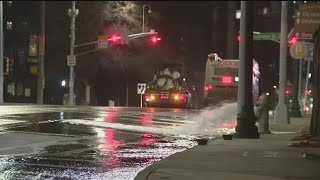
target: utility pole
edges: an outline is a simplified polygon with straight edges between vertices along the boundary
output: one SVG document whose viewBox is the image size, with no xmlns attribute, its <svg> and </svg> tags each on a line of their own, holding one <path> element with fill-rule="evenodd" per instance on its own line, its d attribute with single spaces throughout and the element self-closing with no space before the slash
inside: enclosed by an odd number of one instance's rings
<svg viewBox="0 0 320 180">
<path fill-rule="evenodd" d="M 3 36 L 3 1 L 1 1 L 0 4 L 0 25 L 1 23 L 0 30 L 0 104 L 4 103 L 3 102 L 3 97 L 4 93 L 3 88 L 4 84 L 3 63 L 4 59 L 3 54 L 4 54 L 3 49 L 4 51 L 3 43 L 3 39 L 4 41 Z"/>
<path fill-rule="evenodd" d="M 253 43 L 253 2 L 245 1 L 241 1 L 241 8 L 240 31 L 240 38 L 239 55 L 239 73 L 238 96 L 238 106 L 237 123 L 235 137 L 238 138 L 249 138 L 256 139 L 260 137 L 257 126 L 255 124 L 256 118 L 253 111 L 252 86 L 253 56 L 252 57 Z"/>
<path fill-rule="evenodd" d="M 280 74 L 279 97 L 279 101 L 277 106 L 275 110 L 275 120 L 277 123 L 284 124 L 290 124 L 288 105 L 286 101 L 285 91 L 287 87 L 287 56 L 288 48 L 287 43 L 288 43 L 287 39 L 288 27 L 288 1 L 282 1 L 281 20 L 281 34 L 280 41 L 280 70 L 279 68 Z"/>
<path fill-rule="evenodd" d="M 70 48 L 70 53 L 69 57 L 75 62 L 74 50 L 75 40 L 75 19 L 78 14 L 78 13 L 75 7 L 75 1 L 72 1 L 72 7 L 71 11 L 69 8 L 69 14 L 71 17 L 71 24 L 70 28 L 71 32 L 70 39 L 71 37 Z M 70 67 L 70 71 L 69 88 L 69 106 L 73 106 L 75 105 L 74 94 L 74 83 L 75 75 L 74 71 L 75 63 L 69 65 Z M 69 59 L 67 60 L 69 61 Z M 69 64 L 69 62 L 67 63 Z"/>
<path fill-rule="evenodd" d="M 37 89 L 37 104 L 43 104 L 43 93 L 45 86 L 44 66 L 45 45 L 45 1 L 41 1 L 41 8 L 40 12 L 41 20 L 41 31 L 39 43 L 39 71 Z"/>
</svg>

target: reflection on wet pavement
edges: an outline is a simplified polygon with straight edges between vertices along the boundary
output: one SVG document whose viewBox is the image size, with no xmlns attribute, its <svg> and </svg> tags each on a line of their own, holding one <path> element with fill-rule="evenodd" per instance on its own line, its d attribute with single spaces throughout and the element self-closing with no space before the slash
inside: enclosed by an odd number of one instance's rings
<svg viewBox="0 0 320 180">
<path fill-rule="evenodd" d="M 46 146 L 40 149 L 39 153 L 13 156 L 4 156 L 0 157 L 0 179 L 66 179 L 117 179 L 122 180 L 133 179 L 138 172 L 147 166 L 174 153 L 179 152 L 196 145 L 192 138 L 183 136 L 176 136 L 167 134 L 156 134 L 156 132 L 149 131 L 148 127 L 163 129 L 173 128 L 182 125 L 190 120 L 190 113 L 183 110 L 124 108 L 84 108 L 44 107 L 9 107 L 5 106 L 6 110 L 5 112 L 1 106 L 1 113 L 0 118 L 13 121 L 21 121 L 21 123 L 13 123 L 2 127 L 4 132 L 16 132 L 41 133 L 45 136 L 47 134 L 52 134 L 60 136 L 71 135 L 76 137 L 80 137 L 76 141 L 64 142 Z M 98 122 L 118 126 L 123 126 L 123 129 L 98 127 L 94 126 L 94 122 Z M 74 120 L 92 122 L 91 124 L 79 124 L 65 123 L 70 120 Z M 146 131 L 139 131 L 132 129 L 126 129 L 127 126 L 146 128 Z"/>
</svg>

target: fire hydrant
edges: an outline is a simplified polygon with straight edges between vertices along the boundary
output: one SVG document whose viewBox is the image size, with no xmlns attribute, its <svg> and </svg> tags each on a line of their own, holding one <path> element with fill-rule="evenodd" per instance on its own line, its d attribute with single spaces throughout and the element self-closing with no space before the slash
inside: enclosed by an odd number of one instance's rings
<svg viewBox="0 0 320 180">
<path fill-rule="evenodd" d="M 260 134 L 270 134 L 271 132 L 269 130 L 269 115 L 268 108 L 267 95 L 263 93 L 259 98 L 258 103 L 257 101 L 257 106 L 255 108 L 255 114 L 257 118 L 258 124 L 258 130 Z"/>
</svg>

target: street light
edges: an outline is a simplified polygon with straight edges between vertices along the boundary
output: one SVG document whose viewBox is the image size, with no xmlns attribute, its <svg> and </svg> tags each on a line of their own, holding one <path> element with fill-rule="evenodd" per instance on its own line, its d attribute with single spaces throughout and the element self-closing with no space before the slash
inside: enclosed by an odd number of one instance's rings
<svg viewBox="0 0 320 180">
<path fill-rule="evenodd" d="M 146 32 L 144 30 L 144 21 L 145 17 L 144 19 L 144 14 L 145 10 L 144 12 L 146 6 L 147 7 L 149 8 L 148 13 L 150 14 L 152 12 L 151 7 L 149 4 L 144 4 L 143 7 L 143 17 L 142 28 L 142 32 Z"/>
<path fill-rule="evenodd" d="M 64 87 L 66 86 L 66 81 L 64 79 L 61 83 L 61 86 Z"/>
</svg>

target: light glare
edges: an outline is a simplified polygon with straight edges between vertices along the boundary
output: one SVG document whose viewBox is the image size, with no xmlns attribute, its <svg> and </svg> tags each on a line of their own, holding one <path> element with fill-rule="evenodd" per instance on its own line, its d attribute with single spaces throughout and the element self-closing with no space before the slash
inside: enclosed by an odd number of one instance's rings
<svg viewBox="0 0 320 180">
<path fill-rule="evenodd" d="M 61 83 L 61 86 L 64 87 L 66 86 L 66 81 L 64 79 Z"/>
</svg>

